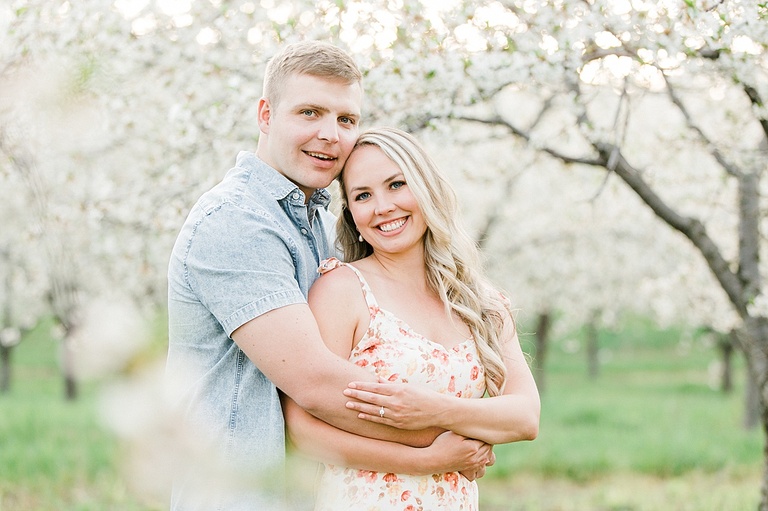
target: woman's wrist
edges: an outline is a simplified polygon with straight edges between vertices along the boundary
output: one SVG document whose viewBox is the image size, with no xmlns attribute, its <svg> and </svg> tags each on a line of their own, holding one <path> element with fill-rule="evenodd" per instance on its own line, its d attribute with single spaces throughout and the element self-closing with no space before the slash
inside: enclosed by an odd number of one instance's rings
<svg viewBox="0 0 768 511">
<path fill-rule="evenodd" d="M 453 430 L 458 411 L 458 407 L 461 403 L 459 398 L 450 394 L 437 394 L 436 413 L 433 414 L 434 422 L 433 426 L 446 430 Z"/>
</svg>

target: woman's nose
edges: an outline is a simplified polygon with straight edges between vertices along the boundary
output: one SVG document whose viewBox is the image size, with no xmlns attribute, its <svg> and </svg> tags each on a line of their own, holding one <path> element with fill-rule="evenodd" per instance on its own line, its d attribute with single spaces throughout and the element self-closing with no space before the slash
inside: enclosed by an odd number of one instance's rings
<svg viewBox="0 0 768 511">
<path fill-rule="evenodd" d="M 388 213 L 395 210 L 395 206 L 393 202 L 387 198 L 380 198 L 376 204 L 375 213 L 379 215 Z"/>
</svg>

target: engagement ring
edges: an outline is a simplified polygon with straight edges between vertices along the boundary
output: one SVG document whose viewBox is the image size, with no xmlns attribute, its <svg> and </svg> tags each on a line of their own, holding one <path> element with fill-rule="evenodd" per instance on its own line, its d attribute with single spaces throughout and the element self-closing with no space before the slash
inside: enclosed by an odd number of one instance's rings
<svg viewBox="0 0 768 511">
<path fill-rule="evenodd" d="M 380 418 L 384 418 L 385 410 L 383 406 L 381 406 L 379 412 Z"/>
</svg>

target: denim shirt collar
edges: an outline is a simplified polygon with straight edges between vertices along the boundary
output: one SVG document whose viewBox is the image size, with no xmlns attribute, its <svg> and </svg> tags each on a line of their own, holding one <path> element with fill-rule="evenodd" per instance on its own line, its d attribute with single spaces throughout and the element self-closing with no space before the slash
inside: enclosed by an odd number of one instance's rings
<svg viewBox="0 0 768 511">
<path fill-rule="evenodd" d="M 294 206 L 304 206 L 305 195 L 296 184 L 262 160 L 254 153 L 247 151 L 241 151 L 238 155 L 236 161 L 237 167 L 248 168 L 253 168 L 258 171 L 254 174 L 255 179 L 279 202 L 287 201 Z M 322 188 L 315 190 L 306 205 L 308 218 L 311 223 L 319 208 L 327 209 L 330 203 L 331 196 L 327 189 Z"/>
</svg>

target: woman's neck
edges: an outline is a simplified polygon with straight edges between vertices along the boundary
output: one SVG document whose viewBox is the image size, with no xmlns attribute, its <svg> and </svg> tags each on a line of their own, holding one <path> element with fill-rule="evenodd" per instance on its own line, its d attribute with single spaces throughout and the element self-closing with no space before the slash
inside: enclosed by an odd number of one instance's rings
<svg viewBox="0 0 768 511">
<path fill-rule="evenodd" d="M 426 268 L 423 250 L 419 250 L 406 253 L 392 254 L 381 253 L 374 250 L 371 258 L 379 268 L 383 276 L 395 282 L 407 284 L 410 286 L 426 287 Z"/>
</svg>

